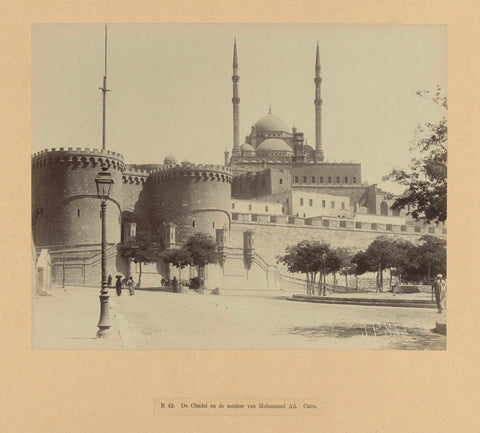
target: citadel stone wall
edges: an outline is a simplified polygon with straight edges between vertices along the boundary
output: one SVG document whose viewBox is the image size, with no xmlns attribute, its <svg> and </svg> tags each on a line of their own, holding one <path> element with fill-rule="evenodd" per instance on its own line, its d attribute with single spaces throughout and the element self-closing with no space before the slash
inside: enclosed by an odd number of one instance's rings
<svg viewBox="0 0 480 433">
<path fill-rule="evenodd" d="M 381 235 L 399 237 L 414 242 L 424 235 L 429 234 L 446 240 L 446 229 L 437 227 L 422 226 L 379 224 L 374 225 L 362 222 L 358 223 L 351 220 L 344 220 L 336 218 L 324 218 L 306 219 L 294 217 L 282 216 L 255 215 L 256 222 L 251 220 L 251 215 L 233 213 L 232 218 L 232 223 L 230 235 L 230 246 L 235 247 L 243 245 L 243 232 L 247 230 L 254 230 L 256 250 L 269 264 L 275 264 L 277 255 L 284 254 L 286 246 L 294 245 L 300 241 L 310 239 L 328 243 L 333 247 L 351 247 L 358 250 L 366 249 L 371 242 Z"/>
<path fill-rule="evenodd" d="M 150 171 L 139 169 L 135 169 L 127 165 L 122 177 L 123 185 L 123 196 L 122 221 L 131 221 L 136 223 L 140 229 L 146 231 L 151 230 L 151 222 L 150 203 L 147 178 L 150 176 Z"/>
<path fill-rule="evenodd" d="M 152 229 L 156 230 L 164 222 L 173 222 L 176 226 L 176 243 L 185 243 L 189 237 L 198 232 L 207 233 L 215 238 L 216 229 L 224 227 L 230 228 L 231 190 L 232 173 L 230 169 L 223 166 L 207 165 L 179 165 L 174 167 L 169 167 L 153 172 L 148 181 L 149 195 L 151 199 L 151 207 Z"/>
<path fill-rule="evenodd" d="M 115 243 L 120 241 L 121 211 L 123 198 L 122 193 L 122 173 L 124 165 L 122 156 L 115 152 L 106 151 L 95 149 L 85 149 L 61 148 L 41 151 L 32 155 L 32 227 L 36 246 L 100 244 L 101 237 L 100 201 L 97 194 L 95 179 L 101 169 L 102 164 L 106 164 L 114 182 L 111 188 L 110 198 L 107 204 L 107 242 Z"/>
</svg>

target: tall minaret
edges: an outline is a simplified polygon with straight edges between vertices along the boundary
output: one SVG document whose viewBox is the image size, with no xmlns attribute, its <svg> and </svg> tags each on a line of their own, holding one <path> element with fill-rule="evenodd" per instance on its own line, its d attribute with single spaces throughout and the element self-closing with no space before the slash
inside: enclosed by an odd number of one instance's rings
<svg viewBox="0 0 480 433">
<path fill-rule="evenodd" d="M 315 77 L 314 81 L 315 85 L 315 98 L 314 102 L 315 106 L 315 162 L 324 162 L 324 154 L 322 146 L 321 133 L 321 107 L 322 103 L 321 94 L 321 88 L 320 88 L 322 80 L 320 76 L 320 64 L 319 45 L 317 40 L 316 56 L 315 73 Z"/>
<path fill-rule="evenodd" d="M 236 37 L 234 42 L 233 65 L 233 74 L 232 78 L 233 86 L 233 95 L 232 99 L 233 109 L 233 149 L 232 156 L 240 155 L 239 138 L 239 106 L 240 100 L 239 96 L 238 83 L 240 79 L 238 72 L 237 48 L 236 45 Z"/>
</svg>

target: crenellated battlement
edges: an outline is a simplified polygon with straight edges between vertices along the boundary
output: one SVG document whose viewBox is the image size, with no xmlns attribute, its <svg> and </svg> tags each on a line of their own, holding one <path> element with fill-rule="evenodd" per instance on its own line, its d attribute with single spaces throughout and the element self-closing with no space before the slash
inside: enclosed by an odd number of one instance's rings
<svg viewBox="0 0 480 433">
<path fill-rule="evenodd" d="M 201 177 L 214 180 L 231 183 L 233 174 L 231 169 L 222 165 L 200 164 L 181 164 L 173 166 L 166 166 L 153 170 L 150 175 L 150 180 L 156 183 L 160 183 L 183 177 Z"/>
<path fill-rule="evenodd" d="M 232 215 L 232 223 L 259 225 L 282 226 L 290 226 L 330 230 L 364 232 L 369 232 L 381 234 L 402 235 L 412 235 L 416 236 L 429 235 L 435 236 L 441 238 L 446 238 L 447 235 L 445 226 L 440 226 L 421 224 L 409 224 L 403 225 L 397 224 L 371 223 L 356 221 L 353 219 L 328 217 L 306 218 L 284 215 L 275 215 L 244 213 L 233 212 Z"/>
<path fill-rule="evenodd" d="M 81 164 L 85 166 L 91 165 L 91 166 L 95 167 L 104 163 L 116 169 L 124 171 L 124 156 L 114 151 L 92 148 L 84 148 L 86 149 L 68 147 L 70 148 L 57 148 L 47 149 L 37 152 L 32 155 L 32 167 L 33 169 L 60 162 L 69 162 Z"/>
<path fill-rule="evenodd" d="M 188 164 L 182 163 L 184 164 L 169 165 L 165 165 L 156 169 L 152 170 L 152 174 L 162 172 L 173 170 L 179 170 L 177 169 L 184 170 L 212 170 L 219 171 L 232 174 L 232 170 L 228 167 L 222 165 L 204 164 Z"/>
<path fill-rule="evenodd" d="M 126 167 L 123 173 L 122 178 L 122 179 L 124 183 L 136 184 L 144 184 L 147 180 L 150 175 L 151 171 L 147 170 L 139 169 L 134 169 L 130 167 Z"/>
<path fill-rule="evenodd" d="M 144 176 L 148 177 L 150 175 L 151 171 L 152 170 L 137 169 L 126 166 L 124 172 L 124 174 L 129 175 L 133 175 Z"/>
<path fill-rule="evenodd" d="M 243 157 L 241 156 L 234 161 L 238 164 L 246 163 L 251 164 L 280 164 L 291 163 L 291 156 L 278 156 L 283 159 L 275 159 L 267 158 L 257 159 L 254 157 L 247 157 L 250 159 L 240 159 Z M 328 166 L 336 166 L 355 165 L 360 166 L 361 164 L 357 162 L 352 161 L 348 161 L 336 162 L 338 161 L 331 162 L 327 161 L 323 162 L 318 162 L 311 160 L 307 160 L 302 163 L 302 165 L 309 165 L 307 166 L 320 165 L 325 167 Z"/>
</svg>

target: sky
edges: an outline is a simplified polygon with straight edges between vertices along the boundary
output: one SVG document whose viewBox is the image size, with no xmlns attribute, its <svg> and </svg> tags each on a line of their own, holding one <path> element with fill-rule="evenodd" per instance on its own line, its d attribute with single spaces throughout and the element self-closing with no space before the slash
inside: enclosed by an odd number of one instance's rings
<svg viewBox="0 0 480 433">
<path fill-rule="evenodd" d="M 317 40 L 320 48 L 322 86 L 322 141 L 327 162 L 362 162 L 362 180 L 398 193 L 399 189 L 380 181 L 393 168 L 407 166 L 411 156 L 409 151 L 417 124 L 437 121 L 445 114 L 442 108 L 415 93 L 419 90 L 433 90 L 437 84 L 447 89 L 447 26 L 420 25 L 190 24 L 108 24 L 107 78 L 106 148 L 123 154 L 127 163 L 162 163 L 165 156 L 172 154 L 180 161 L 186 160 L 196 163 L 223 164 L 225 149 L 232 150 L 233 143 L 232 74 L 233 41 L 237 39 L 240 82 L 240 139 L 242 144 L 256 121 L 268 113 L 268 109 L 305 134 L 308 144 L 315 148 L 314 99 L 314 68 Z M 33 24 L 32 29 L 32 153 L 43 149 L 65 147 L 102 148 L 102 83 L 104 72 L 104 24 Z"/>
</svg>

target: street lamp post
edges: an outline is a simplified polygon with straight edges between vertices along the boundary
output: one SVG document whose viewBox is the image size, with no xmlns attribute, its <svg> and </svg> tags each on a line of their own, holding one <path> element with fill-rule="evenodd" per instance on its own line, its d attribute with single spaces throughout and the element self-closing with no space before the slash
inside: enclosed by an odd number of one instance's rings
<svg viewBox="0 0 480 433">
<path fill-rule="evenodd" d="M 322 255 L 323 273 L 323 296 L 325 296 L 326 292 L 326 266 L 327 254 L 324 252 Z"/>
<path fill-rule="evenodd" d="M 107 166 L 102 166 L 102 171 L 99 172 L 95 180 L 96 183 L 98 196 L 101 201 L 101 222 L 102 226 L 101 249 L 101 290 L 99 298 L 100 298 L 100 319 L 98 325 L 97 337 L 100 338 L 108 336 L 110 327 L 109 310 L 109 297 L 107 283 L 107 271 L 106 248 L 107 244 L 106 239 L 106 204 L 109 197 L 111 186 L 113 182 Z"/>
</svg>

